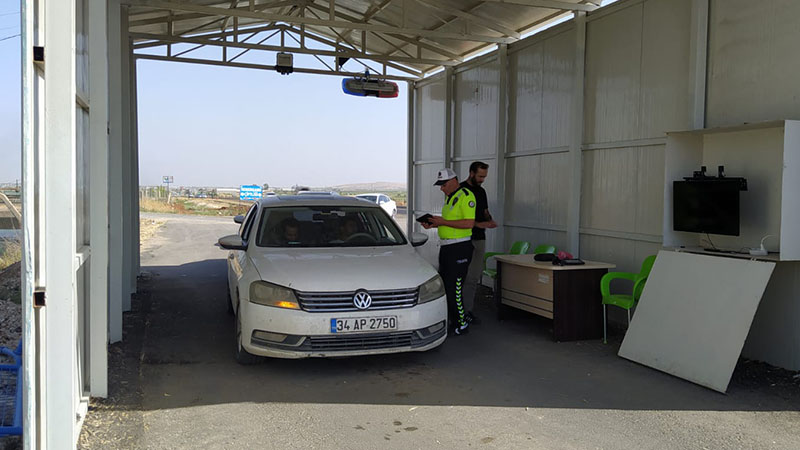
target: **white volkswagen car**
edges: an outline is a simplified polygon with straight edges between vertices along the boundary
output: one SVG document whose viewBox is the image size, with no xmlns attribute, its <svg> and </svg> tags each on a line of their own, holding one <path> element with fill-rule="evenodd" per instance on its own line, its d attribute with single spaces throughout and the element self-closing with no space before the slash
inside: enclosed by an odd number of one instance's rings
<svg viewBox="0 0 800 450">
<path fill-rule="evenodd" d="M 390 216 L 394 218 L 397 212 L 397 206 L 395 201 L 390 199 L 387 195 L 378 193 L 370 193 L 366 194 L 361 194 L 354 196 L 359 199 L 368 201 L 377 204 L 387 212 Z"/>
<path fill-rule="evenodd" d="M 259 356 L 291 358 L 342 356 L 429 350 L 443 343 L 447 333 L 447 310 L 444 286 L 436 270 L 419 256 L 413 247 L 425 244 L 427 236 L 414 232 L 410 243 L 396 224 L 378 205 L 347 197 L 302 195 L 298 196 L 275 196 L 261 199 L 252 205 L 246 215 L 235 219 L 241 226 L 238 234 L 219 238 L 219 246 L 229 250 L 228 266 L 229 307 L 236 316 L 236 358 L 241 363 L 257 362 Z"/>
</svg>

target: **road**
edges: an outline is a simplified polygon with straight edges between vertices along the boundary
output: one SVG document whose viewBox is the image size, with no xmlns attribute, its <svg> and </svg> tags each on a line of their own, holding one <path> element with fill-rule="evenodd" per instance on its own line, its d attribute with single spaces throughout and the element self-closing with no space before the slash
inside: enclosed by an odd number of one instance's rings
<svg viewBox="0 0 800 450">
<path fill-rule="evenodd" d="M 140 424 L 132 448 L 415 449 L 443 448 L 542 449 L 593 448 L 624 449 L 660 448 L 679 449 L 800 448 L 800 394 L 790 375 L 775 382 L 743 369 L 735 377 L 726 396 L 616 357 L 619 337 L 606 346 L 599 341 L 553 343 L 548 320 L 521 313 L 504 322 L 495 321 L 489 298 L 480 299 L 477 312 L 484 320 L 469 335 L 450 339 L 438 350 L 427 353 L 324 360 L 267 360 L 257 366 L 239 366 L 234 362 L 234 324 L 225 307 L 225 252 L 212 245 L 219 236 L 235 232 L 237 226 L 229 219 L 173 215 L 142 251 L 142 265 L 147 277 L 140 285 L 143 329 L 128 332 L 141 334 L 140 368 L 127 376 L 141 393 L 140 403 L 126 408 L 139 415 Z M 113 434 L 120 421 L 110 422 L 104 432 Z M 102 410 L 91 413 L 87 423 L 99 420 Z M 88 438 L 86 448 L 102 448 Z"/>
</svg>

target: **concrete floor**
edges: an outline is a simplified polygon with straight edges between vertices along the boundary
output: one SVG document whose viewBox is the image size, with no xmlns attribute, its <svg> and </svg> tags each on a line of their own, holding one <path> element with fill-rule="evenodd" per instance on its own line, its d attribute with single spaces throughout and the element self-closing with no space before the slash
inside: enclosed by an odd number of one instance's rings
<svg viewBox="0 0 800 450">
<path fill-rule="evenodd" d="M 498 448 L 564 449 L 573 448 L 641 449 L 646 448 L 800 448 L 800 397 L 795 384 L 780 390 L 766 382 L 738 382 L 736 375 L 726 396 L 617 357 L 619 338 L 604 346 L 600 341 L 556 343 L 549 338 L 549 321 L 523 313 L 505 322 L 496 322 L 490 301 L 482 300 L 477 311 L 484 321 L 467 336 L 449 339 L 442 347 L 429 353 L 321 360 L 266 360 L 263 364 L 246 367 L 235 364 L 233 321 L 225 306 L 225 252 L 213 245 L 218 237 L 236 232 L 237 226 L 229 219 L 169 215 L 168 221 L 142 251 L 142 265 L 148 276 L 139 287 L 144 296 L 139 376 L 141 424 L 133 445 L 139 448 L 411 449 Z"/>
</svg>

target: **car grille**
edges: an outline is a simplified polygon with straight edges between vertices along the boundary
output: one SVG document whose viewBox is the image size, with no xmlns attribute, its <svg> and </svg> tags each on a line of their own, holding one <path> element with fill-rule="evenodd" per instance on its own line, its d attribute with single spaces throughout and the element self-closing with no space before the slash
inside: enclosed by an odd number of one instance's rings
<svg viewBox="0 0 800 450">
<path fill-rule="evenodd" d="M 410 347 L 412 343 L 412 331 L 407 332 L 372 334 L 365 335 L 343 336 L 313 336 L 309 337 L 306 344 L 311 351 L 327 352 L 338 351 L 348 351 L 405 347 Z"/>
<path fill-rule="evenodd" d="M 356 292 L 302 292 L 298 291 L 296 294 L 302 309 L 311 312 L 352 311 L 360 311 L 355 306 L 353 302 L 353 298 Z M 418 288 L 408 289 L 368 291 L 372 299 L 372 305 L 366 310 L 376 310 L 393 309 L 413 307 L 417 302 L 418 292 Z"/>
</svg>

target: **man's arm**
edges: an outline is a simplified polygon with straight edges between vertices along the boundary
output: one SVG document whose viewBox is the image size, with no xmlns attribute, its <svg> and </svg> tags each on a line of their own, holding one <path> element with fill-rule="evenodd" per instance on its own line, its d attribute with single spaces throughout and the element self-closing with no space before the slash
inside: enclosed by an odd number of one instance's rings
<svg viewBox="0 0 800 450">
<path fill-rule="evenodd" d="M 435 227 L 442 226 L 448 226 L 453 228 L 462 229 L 469 229 L 473 228 L 475 224 L 475 219 L 446 220 L 440 216 L 433 216 L 430 220 L 431 224 Z"/>
<path fill-rule="evenodd" d="M 488 209 L 486 209 L 485 212 L 484 217 L 488 217 L 490 219 L 487 221 L 476 221 L 474 226 L 478 228 L 485 229 L 492 229 L 497 227 L 497 223 L 493 220 L 491 214 L 490 214 Z"/>
</svg>

